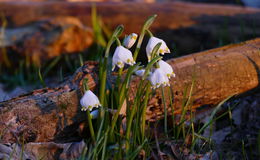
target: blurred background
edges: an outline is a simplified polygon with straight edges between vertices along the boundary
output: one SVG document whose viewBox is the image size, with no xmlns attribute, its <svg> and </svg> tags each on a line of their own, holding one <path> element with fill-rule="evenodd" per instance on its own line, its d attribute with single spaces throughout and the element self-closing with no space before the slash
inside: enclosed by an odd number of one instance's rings
<svg viewBox="0 0 260 160">
<path fill-rule="evenodd" d="M 125 34 L 129 34 L 133 32 L 139 33 L 143 24 L 147 17 L 154 14 L 159 14 L 151 29 L 152 32 L 158 37 L 165 40 L 173 54 L 167 55 L 166 59 L 178 57 L 193 53 L 227 45 L 233 43 L 237 43 L 256 38 L 260 36 L 260 0 L 177 0 L 125 0 L 22 0 L 18 1 L 14 0 L 0 0 L 0 94 L 1 92 L 0 101 L 9 99 L 22 93 L 25 93 L 34 89 L 49 86 L 55 86 L 65 80 L 63 78 L 70 75 L 87 60 L 93 60 L 97 61 L 101 56 L 107 41 L 115 27 L 122 23 L 125 27 Z M 137 58 L 145 64 L 146 60 L 144 47 L 142 47 L 142 54 Z M 148 42 L 146 38 L 144 44 Z"/>
<path fill-rule="evenodd" d="M 165 56 L 165 60 L 175 58 L 231 44 L 235 44 L 260 37 L 260 0 L 132 0 L 28 0 L 0 0 L 0 102 L 6 101 L 23 94 L 29 93 L 35 89 L 50 87 L 54 88 L 63 85 L 72 74 L 88 60 L 99 61 L 102 57 L 108 40 L 116 26 L 123 24 L 125 28 L 121 41 L 124 36 L 133 32 L 139 34 L 146 19 L 153 14 L 158 15 L 151 28 L 151 32 L 157 37 L 164 39 L 172 53 Z M 259 114 L 260 96 L 259 91 L 244 98 L 238 98 L 225 104 L 224 108 L 228 109 L 228 114 L 220 119 L 214 131 L 215 149 L 223 159 L 257 159 L 259 156 L 257 144 L 260 150 Z M 144 65 L 147 61 L 145 47 L 148 40 L 146 36 L 138 58 Z M 237 108 L 231 113 L 230 106 L 235 106 L 239 104 Z M 112 45 L 111 56 L 116 46 Z M 205 148 L 211 152 L 211 147 Z"/>
</svg>

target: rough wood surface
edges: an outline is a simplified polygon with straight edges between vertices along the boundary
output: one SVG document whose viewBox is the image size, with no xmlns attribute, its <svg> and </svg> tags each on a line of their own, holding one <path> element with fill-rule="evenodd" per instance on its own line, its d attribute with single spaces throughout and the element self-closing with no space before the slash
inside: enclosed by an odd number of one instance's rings
<svg viewBox="0 0 260 160">
<path fill-rule="evenodd" d="M 0 48 L 5 48 L 12 53 L 12 58 L 14 53 L 16 53 L 22 57 L 29 57 L 34 63 L 39 65 L 42 61 L 64 54 L 74 53 L 82 51 L 87 48 L 91 45 L 93 41 L 93 37 L 92 30 L 88 27 L 84 26 L 77 18 L 73 17 L 64 17 L 56 17 L 43 19 L 41 20 L 25 26 L 13 28 L 4 28 L 2 35 L 0 32 Z M 0 52 L 0 62 L 1 60 L 1 53 L 2 49 Z"/>
<path fill-rule="evenodd" d="M 204 49 L 210 49 L 216 46 L 255 38 L 260 36 L 260 9 L 244 7 L 219 5 L 213 5 L 197 3 L 179 2 L 157 3 L 138 3 L 124 2 L 120 3 L 106 2 L 96 3 L 98 16 L 100 15 L 105 25 L 111 29 L 120 24 L 125 25 L 125 33 L 129 33 L 134 32 L 139 33 L 142 26 L 147 17 L 158 13 L 158 17 L 152 26 L 152 29 L 156 35 L 166 41 L 170 49 L 182 54 L 191 53 Z M 0 10 L 3 14 L 8 22 L 5 36 L 7 40 L 11 40 L 12 44 L 11 50 L 24 55 L 25 53 L 30 54 L 31 59 L 37 59 L 36 55 L 40 55 L 41 59 L 47 59 L 65 53 L 74 53 L 83 50 L 91 44 L 81 45 L 85 42 L 92 42 L 93 38 L 90 32 L 85 35 L 84 27 L 91 28 L 91 8 L 94 3 L 84 2 L 79 3 L 61 2 L 16 2 L 0 2 Z M 52 22 L 43 26 L 41 21 L 44 19 Z M 74 17 L 73 22 L 67 22 L 68 17 Z M 11 41 L 1 42 L 7 44 Z M 63 19 L 63 25 L 60 24 Z M 66 27 L 71 24 L 71 27 Z M 70 39 L 67 37 L 74 37 Z M 59 24 L 56 23 L 57 19 Z M 29 28 L 30 32 L 27 32 Z"/>
<path fill-rule="evenodd" d="M 36 90 L 31 93 L 0 103 L 0 132 L 2 136 L 1 142 L 14 142 L 23 137 L 25 142 L 43 142 L 57 140 L 61 141 L 65 138 L 68 142 L 73 137 L 80 137 L 80 124 L 84 121 L 86 116 L 80 111 L 79 100 L 82 95 L 80 90 L 82 81 L 86 76 L 89 80 L 89 85 L 92 90 L 96 91 L 98 66 L 97 62 L 87 62 L 84 66 L 78 69 L 75 74 L 57 88 L 47 88 Z M 192 108 L 197 108 L 202 105 L 214 105 L 231 95 L 243 93 L 259 86 L 260 49 L 260 39 L 256 39 L 239 44 L 232 45 L 203 52 L 197 53 L 187 56 L 167 61 L 174 67 L 177 77 L 171 80 L 171 84 L 174 95 L 174 108 L 176 113 L 180 112 L 181 102 L 183 99 L 183 93 L 186 86 L 191 84 L 192 76 L 195 75 L 195 85 L 192 98 L 193 102 Z M 163 108 L 161 102 L 160 94 L 156 94 L 151 100 L 147 109 L 147 119 L 151 121 L 159 119 L 163 116 Z M 132 84 L 133 89 L 138 82 L 137 76 Z M 168 106 L 169 114 L 172 108 Z"/>
</svg>

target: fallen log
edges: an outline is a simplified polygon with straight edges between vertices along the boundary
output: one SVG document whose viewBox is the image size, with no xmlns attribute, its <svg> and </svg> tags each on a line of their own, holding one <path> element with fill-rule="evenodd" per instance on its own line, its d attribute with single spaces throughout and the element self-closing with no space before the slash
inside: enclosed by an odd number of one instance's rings
<svg viewBox="0 0 260 160">
<path fill-rule="evenodd" d="M 89 80 L 89 85 L 92 90 L 96 91 L 98 79 L 98 64 L 95 62 L 86 62 L 84 66 L 78 69 L 71 78 L 56 88 L 47 88 L 36 90 L 31 93 L 17 97 L 7 101 L 0 103 L 0 132 L 2 136 L 2 142 L 15 142 L 22 137 L 24 142 L 44 142 L 56 140 L 62 141 L 63 140 L 70 141 L 71 138 L 80 137 L 80 125 L 85 119 L 84 114 L 80 112 L 79 100 L 82 95 L 81 91 L 83 78 L 87 77 Z M 198 53 L 167 61 L 172 65 L 176 73 L 177 77 L 171 80 L 171 88 L 174 94 L 174 102 L 173 104 L 175 113 L 179 113 L 181 108 L 181 103 L 184 97 L 184 89 L 191 84 L 195 76 L 195 81 L 192 94 L 192 100 L 191 106 L 194 110 L 203 105 L 213 105 L 218 103 L 229 96 L 235 94 L 240 94 L 253 89 L 259 86 L 260 49 L 260 39 L 256 39 L 250 41 Z M 149 102 L 149 106 L 146 112 L 148 121 L 154 121 L 163 117 L 163 107 L 160 94 L 158 92 Z M 139 78 L 135 77 L 131 86 L 132 91 L 134 91 L 138 82 Z M 169 101 L 167 101 L 168 111 L 170 115 L 172 107 L 169 106 Z"/>
<path fill-rule="evenodd" d="M 209 49 L 219 45 L 222 45 L 254 38 L 260 36 L 260 30 L 256 29 L 260 27 L 260 10 L 251 8 L 243 7 L 219 5 L 213 5 L 198 3 L 179 2 L 157 3 L 138 3 L 124 2 L 120 3 L 106 2 L 96 3 L 98 15 L 102 18 L 104 25 L 111 29 L 120 24 L 124 24 L 126 33 L 134 32 L 139 33 L 143 24 L 147 17 L 155 14 L 159 14 L 151 29 L 161 38 L 165 40 L 171 49 L 177 49 L 181 54 L 197 52 L 202 49 Z M 0 2 L 0 10 L 6 18 L 8 22 L 7 39 L 12 39 L 11 34 L 8 34 L 9 31 L 23 29 L 25 25 L 30 28 L 31 23 L 47 19 L 58 17 L 76 17 L 84 26 L 91 27 L 91 8 L 94 3 L 86 2 L 77 3 L 65 2 Z M 56 47 L 54 51 L 52 46 L 39 40 L 31 43 L 32 39 L 35 39 L 35 35 L 30 34 L 26 34 L 27 40 L 33 45 L 27 49 L 28 43 L 20 43 L 20 46 L 15 44 L 16 51 L 22 54 L 26 53 L 34 55 L 36 54 L 46 58 L 51 57 L 64 53 L 70 53 L 74 51 L 78 51 L 81 47 L 72 51 L 64 50 L 63 43 L 53 43 Z M 54 34 L 52 30 L 46 31 L 36 32 L 43 35 L 50 35 Z M 84 42 L 92 39 L 94 37 L 89 37 L 79 36 L 80 40 Z M 76 41 L 71 40 L 68 44 L 72 44 Z M 70 32 L 73 36 L 75 32 Z M 44 48 L 52 48 L 49 50 Z M 61 48 L 59 51 L 57 48 Z"/>
<path fill-rule="evenodd" d="M 119 24 L 123 24 L 128 27 L 125 28 L 128 33 L 140 31 L 144 21 L 149 15 L 158 14 L 158 17 L 152 28 L 156 30 L 165 29 L 175 29 L 183 27 L 188 27 L 198 23 L 198 18 L 206 18 L 206 16 L 234 16 L 243 14 L 257 20 L 258 17 L 249 14 L 260 14 L 259 9 L 243 7 L 219 5 L 213 5 L 198 3 L 179 2 L 157 3 L 140 3 L 124 2 L 120 3 L 106 2 L 96 4 L 98 14 L 102 17 L 104 23 L 113 28 Z M 73 3 L 69 2 L 39 2 L 35 3 L 31 2 L 28 3 L 24 2 L 0 2 L 0 9 L 9 22 L 11 27 L 23 25 L 43 18 L 57 16 L 74 16 L 78 18 L 86 25 L 90 25 L 91 19 L 91 8 L 94 4 L 90 2 Z"/>
<path fill-rule="evenodd" d="M 40 65 L 43 60 L 46 60 L 62 54 L 67 54 L 74 53 L 82 51 L 90 46 L 93 42 L 93 37 L 92 30 L 88 27 L 84 26 L 77 18 L 73 17 L 66 17 L 57 17 L 46 19 L 41 20 L 25 26 L 14 28 L 3 28 L 2 36 L 0 32 L 0 48 L 5 48 L 13 53 L 17 53 L 23 57 L 30 57 L 30 60 L 34 62 L 34 64 Z M 1 53 L 0 55 L 0 61 L 1 59 Z"/>
</svg>

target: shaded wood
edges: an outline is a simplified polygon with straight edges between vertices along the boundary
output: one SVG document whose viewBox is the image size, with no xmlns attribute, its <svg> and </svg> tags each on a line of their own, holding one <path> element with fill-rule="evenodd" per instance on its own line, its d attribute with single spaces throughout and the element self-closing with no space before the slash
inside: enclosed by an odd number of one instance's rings
<svg viewBox="0 0 260 160">
<path fill-rule="evenodd" d="M 79 138 L 81 130 L 81 123 L 83 123 L 86 117 L 80 110 L 79 101 L 82 95 L 81 91 L 82 81 L 86 76 L 89 80 L 89 85 L 92 90 L 96 91 L 98 79 L 98 64 L 95 62 L 86 62 L 84 66 L 78 69 L 75 74 L 57 88 L 47 88 L 36 90 L 31 93 L 0 103 L 0 133 L 2 133 L 2 142 L 14 142 L 23 137 L 25 142 L 43 142 L 57 140 L 61 141 L 65 139 L 68 141 L 73 140 L 70 138 Z M 260 38 L 242 43 L 193 54 L 168 61 L 172 66 L 176 73 L 177 77 L 171 80 L 171 85 L 174 95 L 174 111 L 179 114 L 183 97 L 184 88 L 190 85 L 195 74 L 195 84 L 193 91 L 192 98 L 193 102 L 191 106 L 194 110 L 200 106 L 205 105 L 214 105 L 231 95 L 243 93 L 259 86 L 260 49 Z M 154 121 L 163 117 L 163 108 L 161 101 L 160 93 L 157 93 L 150 101 L 146 112 L 148 121 Z M 135 77 L 131 85 L 132 92 L 134 91 L 140 78 Z M 171 113 L 171 108 L 168 104 L 168 113 Z M 169 100 L 166 101 L 169 105 Z"/>
<path fill-rule="evenodd" d="M 143 23 L 147 17 L 153 14 L 158 14 L 158 17 L 152 28 L 156 30 L 163 29 L 174 29 L 182 27 L 186 27 L 194 25 L 198 23 L 196 19 L 205 16 L 234 16 L 243 14 L 247 15 L 254 14 L 260 14 L 259 9 L 256 9 L 244 7 L 217 5 L 213 5 L 196 3 L 180 2 L 158 3 L 139 3 L 123 2 L 121 3 L 105 2 L 103 3 L 97 3 L 96 5 L 98 13 L 102 18 L 105 24 L 109 26 L 114 27 L 120 24 L 125 24 L 127 32 L 139 32 Z M 93 3 L 86 2 L 78 3 L 56 2 L 39 2 L 35 3 L 31 2 L 28 3 L 24 2 L 0 2 L 0 9 L 9 21 L 9 26 L 20 26 L 40 19 L 44 17 L 63 16 L 73 16 L 77 17 L 86 25 L 90 25 L 91 19 L 90 13 Z"/>
<path fill-rule="evenodd" d="M 125 2 L 119 3 L 106 2 L 96 3 L 97 11 L 106 26 L 111 29 L 115 28 L 118 24 L 124 24 L 126 33 L 134 32 L 139 33 L 143 24 L 147 17 L 158 13 L 158 17 L 152 26 L 152 29 L 156 35 L 166 41 L 170 49 L 182 54 L 191 53 L 204 49 L 209 49 L 219 45 L 228 44 L 237 41 L 243 41 L 260 36 L 260 30 L 256 29 L 260 27 L 260 10 L 246 7 L 218 5 L 213 5 L 197 3 L 179 2 L 157 3 L 137 3 Z M 11 46 L 11 50 L 19 53 L 23 55 L 26 53 L 30 54 L 31 59 L 36 59 L 41 56 L 41 59 L 47 59 L 65 53 L 74 53 L 82 50 L 89 46 L 93 39 L 91 30 L 85 35 L 83 27 L 91 27 L 91 8 L 94 3 L 86 2 L 77 3 L 63 2 L 0 2 L 0 10 L 8 21 L 6 33 L 6 40 L 12 40 Z M 42 30 L 36 24 L 42 24 L 42 20 L 50 20 L 53 26 L 57 20 L 66 23 L 68 16 L 75 19 L 72 24 L 75 29 L 64 29 L 65 25 L 60 25 L 61 30 L 50 30 Z M 75 37 L 76 40 L 72 39 L 65 42 L 61 41 L 65 37 Z M 14 38 L 14 32 L 18 35 L 23 35 L 22 37 Z M 6 41 L 4 46 L 10 46 L 10 41 Z M 83 43 L 88 41 L 87 45 L 78 45 Z M 47 39 L 48 43 L 43 42 Z M 74 21 L 78 21 L 75 25 Z M 30 32 L 27 32 L 29 28 Z M 69 50 L 67 46 L 70 46 Z"/>
</svg>

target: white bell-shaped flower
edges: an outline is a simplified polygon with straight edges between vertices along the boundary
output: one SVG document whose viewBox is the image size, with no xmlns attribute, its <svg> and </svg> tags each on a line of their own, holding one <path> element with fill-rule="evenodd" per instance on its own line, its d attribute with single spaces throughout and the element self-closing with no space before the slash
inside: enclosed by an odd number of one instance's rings
<svg viewBox="0 0 260 160">
<path fill-rule="evenodd" d="M 172 68 L 171 65 L 170 65 L 166 62 L 162 60 L 161 59 L 158 63 L 159 66 L 163 71 L 168 78 L 175 77 L 175 73 L 174 73 Z"/>
<path fill-rule="evenodd" d="M 124 64 L 134 65 L 135 64 L 135 60 L 134 62 L 133 57 L 131 51 L 122 46 L 118 46 L 116 49 L 112 59 L 112 71 L 113 71 L 116 65 L 120 68 L 123 68 L 124 66 Z"/>
<path fill-rule="evenodd" d="M 132 47 L 136 41 L 136 40 L 138 36 L 136 33 L 132 33 L 126 37 L 123 42 L 123 44 L 127 49 L 128 47 L 128 49 Z"/>
<path fill-rule="evenodd" d="M 166 76 L 164 72 L 161 68 L 156 68 L 158 69 L 155 69 L 153 73 L 148 77 L 150 78 L 148 78 L 152 85 L 152 87 L 150 87 L 154 89 L 159 87 L 162 86 L 170 86 L 168 77 Z"/>
<path fill-rule="evenodd" d="M 157 55 L 161 54 L 164 55 L 166 53 L 170 53 L 170 51 L 165 42 L 161 39 L 155 37 L 151 37 L 148 42 L 147 46 L 146 47 L 146 52 L 148 59 L 149 62 L 151 59 L 151 54 L 154 48 L 158 43 L 162 43 L 158 51 Z"/>
<path fill-rule="evenodd" d="M 91 90 L 87 90 L 84 94 L 80 101 L 80 103 L 82 107 L 82 109 L 80 110 L 85 111 L 87 110 L 92 111 L 92 110 L 95 106 L 97 109 L 100 105 L 101 107 L 101 105 L 98 98 Z"/>
</svg>

